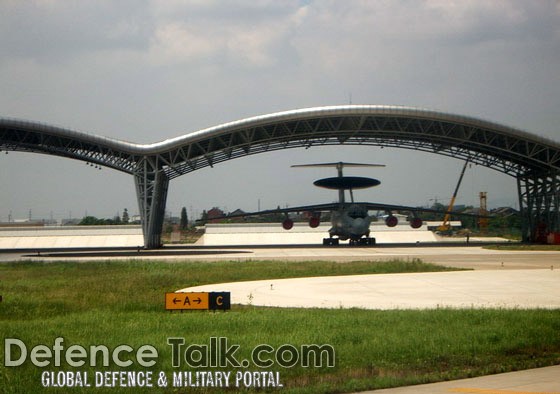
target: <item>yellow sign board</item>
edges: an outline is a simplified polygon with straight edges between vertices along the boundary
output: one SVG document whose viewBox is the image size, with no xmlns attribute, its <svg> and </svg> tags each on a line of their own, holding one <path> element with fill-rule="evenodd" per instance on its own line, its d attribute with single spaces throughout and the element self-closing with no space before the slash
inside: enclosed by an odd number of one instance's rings
<svg viewBox="0 0 560 394">
<path fill-rule="evenodd" d="M 209 293 L 205 292 L 188 292 L 184 293 L 165 293 L 165 310 L 183 310 L 188 309 L 199 310 L 205 310 L 209 309 Z"/>
</svg>

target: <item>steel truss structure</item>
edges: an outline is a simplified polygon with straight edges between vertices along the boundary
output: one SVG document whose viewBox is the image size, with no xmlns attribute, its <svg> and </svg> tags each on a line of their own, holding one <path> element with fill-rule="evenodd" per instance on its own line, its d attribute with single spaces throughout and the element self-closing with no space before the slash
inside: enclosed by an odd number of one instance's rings
<svg viewBox="0 0 560 394">
<path fill-rule="evenodd" d="M 303 109 L 259 116 L 206 129 L 154 144 L 136 144 L 27 121 L 0 118 L 0 150 L 43 153 L 76 159 L 119 170 L 134 176 L 139 207 L 143 225 L 145 248 L 159 248 L 169 181 L 179 176 L 235 158 L 281 149 L 329 145 L 363 145 L 412 149 L 461 159 L 502 172 L 517 179 L 519 200 L 523 219 L 523 237 L 525 241 L 537 240 L 543 232 L 560 231 L 560 143 L 519 130 L 475 118 L 417 108 L 390 106 L 364 106 L 351 105 Z"/>
</svg>

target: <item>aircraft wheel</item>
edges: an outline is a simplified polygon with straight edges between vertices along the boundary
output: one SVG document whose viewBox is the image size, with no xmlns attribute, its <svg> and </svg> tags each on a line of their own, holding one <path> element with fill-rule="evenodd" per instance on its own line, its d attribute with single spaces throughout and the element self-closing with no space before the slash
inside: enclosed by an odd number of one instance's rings
<svg viewBox="0 0 560 394">
<path fill-rule="evenodd" d="M 326 246 L 335 246 L 339 244 L 339 240 L 334 238 L 324 238 L 323 241 L 323 245 Z"/>
<path fill-rule="evenodd" d="M 365 237 L 367 238 L 361 238 L 358 240 L 352 240 L 350 241 L 350 245 L 372 246 L 374 246 L 376 242 L 375 238 Z"/>
</svg>

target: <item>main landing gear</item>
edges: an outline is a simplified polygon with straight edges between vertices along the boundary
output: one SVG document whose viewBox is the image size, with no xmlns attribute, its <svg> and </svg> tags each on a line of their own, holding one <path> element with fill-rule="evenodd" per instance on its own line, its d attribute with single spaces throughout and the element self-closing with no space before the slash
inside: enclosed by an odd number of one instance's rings
<svg viewBox="0 0 560 394">
<path fill-rule="evenodd" d="M 371 246 L 375 245 L 376 241 L 375 238 L 371 237 L 365 237 L 367 238 L 362 238 L 355 240 L 350 239 L 349 244 L 351 246 Z"/>
<path fill-rule="evenodd" d="M 367 237 L 365 238 L 361 238 L 356 240 L 350 239 L 349 241 L 349 245 L 352 246 L 374 246 L 376 243 L 376 239 L 372 237 Z M 339 244 L 339 240 L 338 238 L 334 238 L 330 237 L 332 238 L 324 238 L 323 241 L 323 245 L 326 246 L 338 246 Z"/>
</svg>

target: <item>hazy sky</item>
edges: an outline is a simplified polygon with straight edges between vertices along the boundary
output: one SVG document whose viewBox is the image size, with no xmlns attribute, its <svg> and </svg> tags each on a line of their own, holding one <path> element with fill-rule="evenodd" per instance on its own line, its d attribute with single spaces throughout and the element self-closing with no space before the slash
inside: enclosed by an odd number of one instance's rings
<svg viewBox="0 0 560 394">
<path fill-rule="evenodd" d="M 343 104 L 383 104 L 416 106 L 483 118 L 560 141 L 560 1 L 323 1 L 189 1 L 167 0 L 140 1 L 2 0 L 0 6 L 0 116 L 28 119 L 135 142 L 154 142 L 246 117 L 299 108 Z M 383 183 L 376 188 L 355 193 L 363 201 L 428 205 L 434 197 L 446 204 L 453 192 L 462 164 L 459 160 L 401 149 L 338 147 L 285 150 L 232 160 L 171 181 L 167 208 L 176 216 L 183 205 L 194 215 L 210 208 L 257 210 L 259 202 L 262 209 L 334 201 L 336 193 L 313 187 L 312 180 L 335 175 L 327 169 L 292 169 L 289 165 L 329 161 L 358 161 L 387 164 L 386 169 L 348 169 L 348 173 L 379 178 Z M 11 211 L 12 218 L 38 217 L 81 217 L 86 213 L 107 218 L 127 208 L 132 215 L 138 212 L 132 176 L 107 169 L 99 171 L 80 162 L 42 154 L 0 153 L 0 221 L 6 221 Z M 478 191 L 488 191 L 489 206 L 518 205 L 514 178 L 474 165 L 468 169 L 456 203 L 478 205 Z"/>
</svg>

